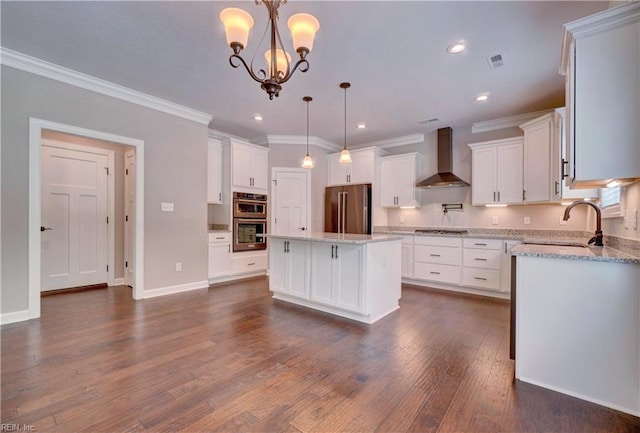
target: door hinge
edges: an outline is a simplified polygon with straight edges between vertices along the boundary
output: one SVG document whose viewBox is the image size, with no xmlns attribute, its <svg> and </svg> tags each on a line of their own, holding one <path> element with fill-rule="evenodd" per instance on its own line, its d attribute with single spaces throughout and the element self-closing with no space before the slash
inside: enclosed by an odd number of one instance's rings
<svg viewBox="0 0 640 433">
<path fill-rule="evenodd" d="M 128 222 L 128 215 L 126 215 L 125 218 L 125 222 Z"/>
<path fill-rule="evenodd" d="M 125 169 L 125 175 L 128 175 L 129 174 L 128 169 Z"/>
<path fill-rule="evenodd" d="M 128 261 L 125 261 L 125 268 L 128 268 Z"/>
<path fill-rule="evenodd" d="M 109 217 L 106 217 L 106 223 L 109 224 Z"/>
</svg>

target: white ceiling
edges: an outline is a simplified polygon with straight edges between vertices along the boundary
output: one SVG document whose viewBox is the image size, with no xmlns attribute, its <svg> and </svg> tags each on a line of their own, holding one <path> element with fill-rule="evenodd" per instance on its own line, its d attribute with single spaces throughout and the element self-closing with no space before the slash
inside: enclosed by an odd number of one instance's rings
<svg viewBox="0 0 640 433">
<path fill-rule="evenodd" d="M 218 12 L 231 5 L 244 8 L 252 14 L 256 22 L 244 54 L 250 61 L 267 21 L 266 8 L 251 1 L 217 2 L 20 2 L 0 2 L 2 46 L 214 115 L 211 128 L 248 138 L 266 135 L 302 135 L 306 134 L 305 94 L 315 98 L 310 106 L 311 134 L 342 144 L 344 131 L 344 94 L 337 84 L 349 80 L 353 86 L 347 92 L 348 144 L 355 145 L 427 132 L 443 126 L 470 127 L 471 123 L 561 106 L 564 99 L 564 80 L 558 73 L 563 23 L 606 9 L 610 2 L 580 1 L 485 2 L 431 1 L 290 1 L 280 8 L 281 35 L 287 48 L 291 44 L 285 22 L 292 13 L 309 12 L 319 19 L 321 27 L 309 57 L 310 67 L 308 73 L 296 73 L 273 102 L 242 69 L 233 69 L 227 61 L 231 51 L 227 46 Z M 459 39 L 467 40 L 468 50 L 455 56 L 444 52 L 448 44 Z M 486 57 L 501 53 L 506 65 L 490 70 Z M 478 103 L 473 100 L 482 91 L 492 94 L 488 103 Z M 440 120 L 425 126 L 418 121 L 434 117 Z M 357 122 L 367 122 L 366 130 L 356 130 Z M 252 119 L 257 112 L 265 118 L 260 124 Z M 261 60 L 266 47 L 262 47 L 256 57 Z"/>
</svg>

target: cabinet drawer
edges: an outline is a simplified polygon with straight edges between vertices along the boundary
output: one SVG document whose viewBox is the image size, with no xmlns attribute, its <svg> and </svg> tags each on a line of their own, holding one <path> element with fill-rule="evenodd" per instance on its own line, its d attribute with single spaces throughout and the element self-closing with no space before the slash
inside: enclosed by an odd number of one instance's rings
<svg viewBox="0 0 640 433">
<path fill-rule="evenodd" d="M 244 256 L 235 257 L 237 256 L 232 257 L 232 274 L 238 274 L 263 271 L 267 269 L 267 263 L 268 261 L 266 253 L 261 255 L 250 255 Z"/>
<path fill-rule="evenodd" d="M 460 267 L 456 266 L 437 264 L 416 262 L 414 265 L 414 278 L 416 279 L 427 280 L 451 284 L 460 284 Z"/>
<path fill-rule="evenodd" d="M 493 250 L 502 250 L 503 242 L 505 241 L 493 239 L 464 239 L 463 247 L 465 248 L 488 249 Z"/>
<path fill-rule="evenodd" d="M 465 267 L 481 268 L 486 269 L 500 270 L 501 266 L 501 260 L 502 254 L 501 250 L 489 250 L 465 248 L 463 252 L 463 263 Z"/>
<path fill-rule="evenodd" d="M 414 261 L 419 262 L 434 263 L 438 264 L 455 265 L 457 266 L 461 264 L 461 249 L 459 248 L 434 246 L 422 245 L 414 245 Z"/>
<path fill-rule="evenodd" d="M 232 238 L 232 234 L 229 232 L 215 232 L 213 233 L 208 233 L 208 242 L 214 242 L 227 243 L 231 242 Z"/>
<path fill-rule="evenodd" d="M 501 275 L 499 270 L 479 269 L 465 267 L 463 270 L 462 285 L 496 291 L 500 291 L 500 285 Z"/>
<path fill-rule="evenodd" d="M 445 246 L 450 247 L 461 247 L 461 238 L 445 237 L 440 237 L 424 236 L 416 235 L 414 238 L 414 244 L 417 245 Z"/>
</svg>

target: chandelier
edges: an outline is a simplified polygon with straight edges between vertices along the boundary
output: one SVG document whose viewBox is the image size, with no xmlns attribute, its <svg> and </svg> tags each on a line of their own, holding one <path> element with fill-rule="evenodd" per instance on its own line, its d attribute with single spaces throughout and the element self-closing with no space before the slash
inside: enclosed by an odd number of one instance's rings
<svg viewBox="0 0 640 433">
<path fill-rule="evenodd" d="M 269 95 L 271 101 L 274 96 L 278 97 L 283 84 L 287 82 L 298 68 L 303 73 L 309 69 L 309 62 L 305 59 L 313 47 L 314 37 L 319 28 L 319 21 L 310 14 L 302 13 L 295 14 L 290 17 L 287 23 L 292 35 L 294 48 L 299 57 L 295 64 L 291 65 L 291 57 L 286 51 L 277 28 L 278 10 L 288 0 L 255 0 L 256 5 L 265 4 L 269 14 L 269 20 L 261 41 L 258 47 L 262 45 L 268 32 L 270 37 L 270 45 L 264 56 L 267 62 L 267 69 L 254 70 L 254 62 L 257 52 L 253 55 L 249 66 L 240 55 L 247 44 L 249 31 L 253 26 L 254 21 L 251 15 L 242 9 L 234 8 L 225 8 L 220 14 L 220 18 L 224 25 L 226 34 L 226 40 L 233 52 L 229 59 L 231 66 L 237 69 L 241 64 L 245 67 L 251 78 L 260 83 L 263 90 Z"/>
</svg>

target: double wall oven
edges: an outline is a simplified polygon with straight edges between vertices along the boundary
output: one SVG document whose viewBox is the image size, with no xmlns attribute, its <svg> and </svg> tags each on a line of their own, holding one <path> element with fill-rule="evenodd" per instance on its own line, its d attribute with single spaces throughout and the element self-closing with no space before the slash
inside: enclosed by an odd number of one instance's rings
<svg viewBox="0 0 640 433">
<path fill-rule="evenodd" d="M 249 193 L 233 192 L 233 252 L 259 250 L 263 250 L 267 248 L 267 195 Z"/>
</svg>

